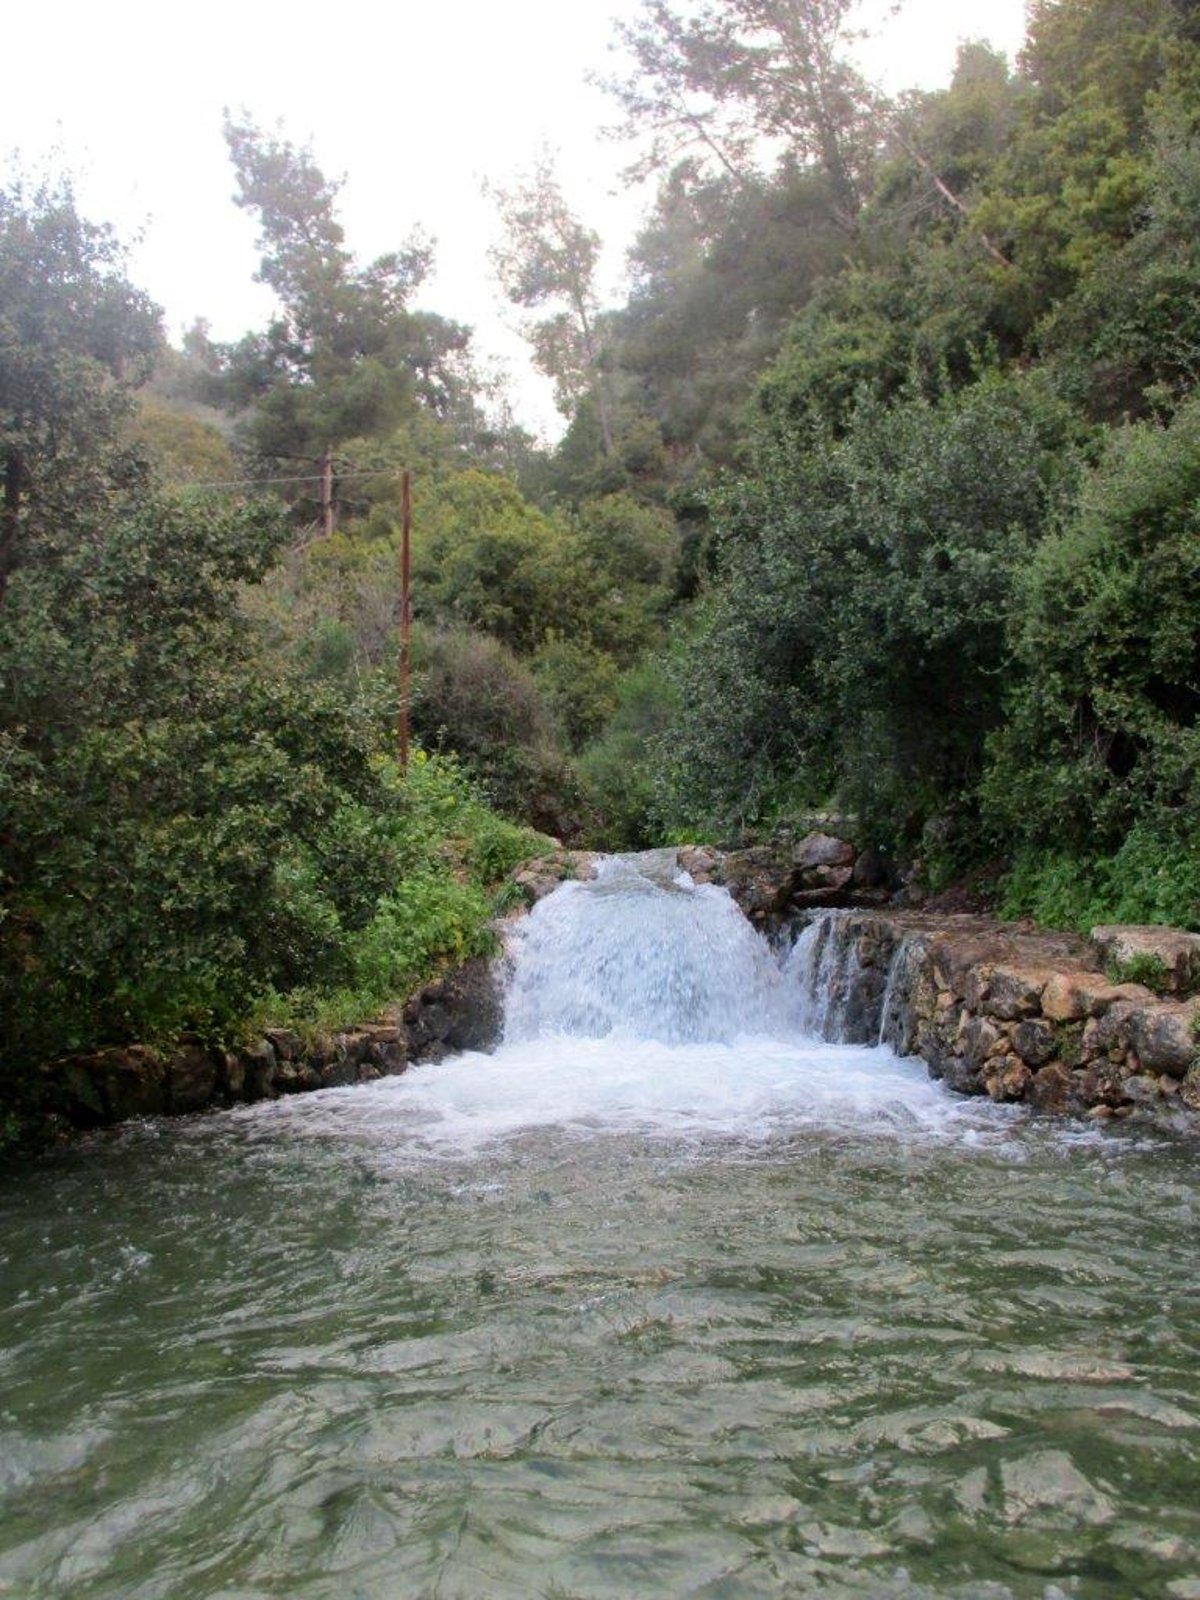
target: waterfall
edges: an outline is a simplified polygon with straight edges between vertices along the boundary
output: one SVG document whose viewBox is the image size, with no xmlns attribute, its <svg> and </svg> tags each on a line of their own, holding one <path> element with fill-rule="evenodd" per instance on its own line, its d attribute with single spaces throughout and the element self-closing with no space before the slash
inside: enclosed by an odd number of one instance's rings
<svg viewBox="0 0 1200 1600">
<path fill-rule="evenodd" d="M 603 859 L 593 881 L 566 883 L 538 904 L 511 934 L 512 975 L 507 1000 L 505 1042 L 511 1044 L 552 1036 L 600 1039 L 616 1034 L 669 1044 L 728 1042 L 738 1037 L 808 1038 L 843 1044 L 893 1044 L 904 1050 L 904 1000 L 908 990 L 907 944 L 879 924 L 865 927 L 853 912 L 820 912 L 781 960 L 746 919 L 724 888 L 696 884 L 677 866 L 673 850 Z"/>
<path fill-rule="evenodd" d="M 649 852 L 641 856 L 617 856 L 601 861 L 595 880 L 568 883 L 539 903 L 514 932 L 505 1034 L 506 1044 L 555 1035 L 594 1039 L 619 1034 L 668 1044 L 729 1042 L 741 1035 L 785 1036 L 795 1030 L 784 976 L 774 955 L 723 888 L 696 884 L 675 866 L 674 852 Z"/>
<path fill-rule="evenodd" d="M 371 1096 L 347 1089 L 338 1116 L 359 1118 L 363 1139 L 387 1142 L 399 1163 L 427 1157 L 454 1159 L 510 1139 L 626 1133 L 677 1142 L 714 1139 L 765 1140 L 811 1128 L 859 1137 L 870 1131 L 896 1136 L 959 1133 L 973 1139 L 997 1108 L 966 1107 L 929 1079 L 923 1065 L 878 1048 L 881 1011 L 897 940 L 886 924 L 851 913 L 822 914 L 789 951 L 775 950 L 753 927 L 724 888 L 693 883 L 670 851 L 603 859 L 593 880 L 563 883 L 509 929 L 509 973 L 503 1042 L 493 1054 L 461 1054 L 375 1085 Z M 320 1095 L 278 1102 L 274 1116 L 322 1124 L 301 1102 Z M 902 974 L 893 986 L 898 1015 L 904 1012 Z"/>
<path fill-rule="evenodd" d="M 798 937 L 784 965 L 784 980 L 793 992 L 798 1026 L 809 1036 L 840 1043 L 861 1044 L 901 1043 L 909 971 L 907 942 L 883 935 L 879 926 L 867 931 L 851 912 L 831 911 L 819 914 Z"/>
</svg>

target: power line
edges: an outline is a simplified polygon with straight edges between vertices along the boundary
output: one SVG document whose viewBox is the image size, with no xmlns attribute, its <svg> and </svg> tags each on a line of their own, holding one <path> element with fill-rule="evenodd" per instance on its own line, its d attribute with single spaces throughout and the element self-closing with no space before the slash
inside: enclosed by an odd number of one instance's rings
<svg viewBox="0 0 1200 1600">
<path fill-rule="evenodd" d="M 322 473 L 282 477 L 258 478 L 246 478 L 235 480 L 204 482 L 178 482 L 165 485 L 169 490 L 228 490 L 240 488 L 258 488 L 277 485 L 310 483 L 319 485 L 322 481 Z M 338 477 L 339 481 L 384 477 L 400 478 L 402 469 L 387 469 L 339 470 Z"/>
</svg>

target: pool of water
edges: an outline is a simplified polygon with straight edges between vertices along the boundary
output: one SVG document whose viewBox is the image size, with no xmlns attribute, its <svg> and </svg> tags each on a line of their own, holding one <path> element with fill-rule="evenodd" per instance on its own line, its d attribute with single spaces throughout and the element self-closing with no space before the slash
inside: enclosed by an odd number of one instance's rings
<svg viewBox="0 0 1200 1600">
<path fill-rule="evenodd" d="M 757 1038 L 715 1043 L 549 1037 L 409 1072 L 402 1078 L 178 1122 L 127 1126 L 0 1181 L 0 1595 L 30 1600 L 488 1600 L 791 1596 L 1200 1597 L 1200 1150 L 1129 1126 L 1112 1134 L 955 1098 L 886 1051 Z"/>
</svg>

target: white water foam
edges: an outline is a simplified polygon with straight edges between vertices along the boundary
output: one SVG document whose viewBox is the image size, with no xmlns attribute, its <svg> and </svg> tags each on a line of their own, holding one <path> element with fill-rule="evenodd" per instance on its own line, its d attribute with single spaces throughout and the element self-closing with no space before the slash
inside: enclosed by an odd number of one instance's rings
<svg viewBox="0 0 1200 1600">
<path fill-rule="evenodd" d="M 592 883 L 568 883 L 544 900 L 515 932 L 505 1043 L 494 1055 L 468 1054 L 360 1089 L 334 1090 L 253 1109 L 252 1115 L 283 1118 L 299 1132 L 346 1134 L 387 1143 L 397 1154 L 464 1156 L 531 1130 L 557 1130 L 574 1138 L 618 1131 L 688 1142 L 718 1138 L 759 1141 L 805 1131 L 980 1142 L 1013 1127 L 1013 1111 L 953 1096 L 929 1078 L 922 1062 L 898 1059 L 889 1048 L 830 1044 L 813 1035 L 813 1000 L 794 960 L 781 964 L 723 889 L 695 885 L 656 859 L 612 858 Z"/>
<path fill-rule="evenodd" d="M 528 1041 L 555 1034 L 579 1038 L 620 1037 L 669 1043 L 727 1042 L 746 1035 L 774 1037 L 791 1031 L 787 989 L 777 961 L 723 888 L 694 885 L 686 873 L 665 874 L 655 852 L 645 866 L 639 857 L 609 857 L 593 881 L 568 883 L 538 904 L 513 933 L 514 970 L 506 1007 L 506 1041 Z"/>
<path fill-rule="evenodd" d="M 657 1041 L 579 1039 L 559 1036 L 506 1045 L 493 1055 L 467 1054 L 376 1083 L 367 1090 L 332 1090 L 253 1108 L 249 1113 L 284 1118 L 295 1131 L 317 1135 L 339 1134 L 386 1142 L 399 1153 L 464 1157 L 528 1131 L 555 1129 L 570 1137 L 627 1132 L 685 1143 L 718 1138 L 755 1143 L 809 1130 L 854 1135 L 981 1142 L 1011 1129 L 1015 1113 L 985 1102 L 955 1098 L 929 1079 L 921 1062 L 900 1060 L 887 1048 L 826 1045 L 816 1041 L 747 1040 L 676 1046 Z"/>
</svg>

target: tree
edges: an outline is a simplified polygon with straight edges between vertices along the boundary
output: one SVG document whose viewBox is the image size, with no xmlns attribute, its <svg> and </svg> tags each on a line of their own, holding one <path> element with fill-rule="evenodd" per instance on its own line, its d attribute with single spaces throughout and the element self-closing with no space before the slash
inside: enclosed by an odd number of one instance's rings
<svg viewBox="0 0 1200 1600">
<path fill-rule="evenodd" d="M 553 380 L 558 408 L 569 416 L 589 390 L 595 393 L 605 454 L 613 453 L 612 405 L 602 367 L 603 341 L 596 277 L 601 245 L 599 237 L 570 211 L 549 157 L 541 157 L 528 181 L 510 190 L 495 191 L 505 236 L 491 258 L 507 297 L 515 305 L 544 314 L 529 321 L 528 333 L 537 367 Z"/>
<path fill-rule="evenodd" d="M 853 0 L 710 0 L 685 14 L 666 0 L 644 0 L 640 19 L 617 30 L 636 63 L 632 77 L 609 85 L 625 108 L 629 133 L 651 133 L 650 151 L 642 170 L 672 165 L 686 150 L 697 149 L 731 176 L 742 180 L 754 170 L 761 140 L 776 141 L 797 165 L 817 164 L 829 181 L 833 213 L 844 228 L 852 228 L 861 205 L 863 184 L 876 137 L 872 92 L 845 53 L 852 39 Z"/>
<path fill-rule="evenodd" d="M 1102 419 L 1118 421 L 1154 412 L 1165 416 L 1194 389 L 1200 374 L 1200 247 L 1195 224 L 1200 208 L 1200 127 L 1196 122 L 1194 98 L 1188 104 L 1161 95 L 1153 122 L 1155 140 L 1148 171 L 1148 199 L 1142 225 L 1122 248 L 1105 254 L 1044 326 L 1040 340 L 1066 388 Z"/>
<path fill-rule="evenodd" d="M 1028 38 L 1020 59 L 1023 90 L 1021 114 L 975 214 L 979 224 L 1017 266 L 1011 291 L 1024 302 L 1030 323 L 1126 241 L 1138 227 L 1148 195 L 1155 105 L 1161 92 L 1172 87 L 1195 103 L 1200 56 L 1181 36 L 1181 10 L 1167 0 L 1039 0 L 1030 10 Z"/>
<path fill-rule="evenodd" d="M 834 271 L 845 257 L 845 236 L 830 221 L 826 184 L 819 174 L 786 168 L 772 178 L 756 177 L 738 183 L 724 175 L 708 176 L 693 162 L 683 162 L 665 178 L 654 209 L 629 256 L 634 282 L 629 304 L 613 317 L 613 365 L 629 402 L 645 409 L 658 425 L 667 451 L 678 461 L 729 464 L 741 434 L 741 411 L 752 380 L 777 350 L 789 318 L 804 305 L 822 275 Z"/>
<path fill-rule="evenodd" d="M 0 464 L 3 474 L 3 504 L 0 510 L 0 604 L 15 570 L 31 560 L 55 560 L 80 533 L 82 521 L 113 489 L 137 475 L 136 458 L 113 448 L 130 407 L 129 391 L 145 376 L 161 341 L 158 309 L 122 275 L 123 254 L 110 230 L 80 218 L 68 185 L 44 185 L 28 191 L 19 183 L 0 193 Z"/>
<path fill-rule="evenodd" d="M 444 414 L 458 403 L 463 380 L 454 367 L 468 345 L 468 330 L 433 314 L 411 310 L 407 302 L 429 272 L 433 251 L 420 236 L 362 267 L 347 248 L 335 207 L 340 186 L 326 179 L 308 149 L 263 132 L 250 119 L 226 117 L 225 134 L 238 181 L 237 204 L 258 217 L 263 255 L 258 277 L 278 295 L 281 312 L 264 331 L 216 353 L 221 398 L 233 409 L 251 408 L 245 435 L 254 452 L 267 463 L 313 458 L 349 439 L 386 434 L 422 406 Z"/>
<path fill-rule="evenodd" d="M 928 817 L 948 810 L 970 818 L 987 735 L 1000 722 L 1009 649 L 1004 630 L 1017 575 L 1071 482 L 1072 439 L 1069 413 L 1037 382 L 991 378 L 933 402 L 911 392 L 891 407 L 864 398 L 839 440 L 827 428 L 797 429 L 759 443 L 752 473 L 727 485 L 713 506 L 723 567 L 668 666 L 679 693 L 679 722 L 659 748 L 659 782 L 666 820 L 675 827 L 763 823 L 786 804 L 824 802 L 834 795 L 857 811 L 879 841 L 912 847 Z"/>
<path fill-rule="evenodd" d="M 1086 479 L 1075 515 L 1043 543 L 1023 575 L 1011 632 L 1023 673 L 1009 693 L 1009 724 L 993 741 L 987 794 L 991 813 L 1007 834 L 1025 842 L 1088 850 L 1115 849 L 1137 824 L 1194 843 L 1200 781 L 1200 400 L 1185 400 L 1166 427 L 1146 422 L 1110 433 L 1103 458 Z"/>
</svg>

